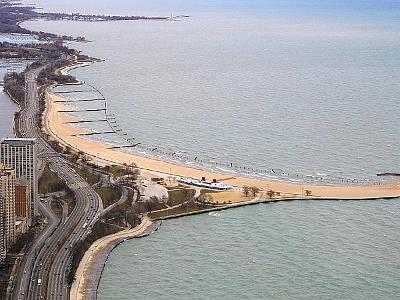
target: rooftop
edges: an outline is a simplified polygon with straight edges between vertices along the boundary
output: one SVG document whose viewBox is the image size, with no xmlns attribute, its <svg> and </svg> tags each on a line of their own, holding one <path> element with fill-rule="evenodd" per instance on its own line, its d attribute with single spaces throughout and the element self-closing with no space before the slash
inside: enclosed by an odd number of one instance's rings
<svg viewBox="0 0 400 300">
<path fill-rule="evenodd" d="M 7 144 L 11 146 L 18 147 L 29 145 L 31 145 L 35 143 L 35 139 L 29 138 L 5 138 L 1 140 L 2 145 L 3 144 Z"/>
</svg>

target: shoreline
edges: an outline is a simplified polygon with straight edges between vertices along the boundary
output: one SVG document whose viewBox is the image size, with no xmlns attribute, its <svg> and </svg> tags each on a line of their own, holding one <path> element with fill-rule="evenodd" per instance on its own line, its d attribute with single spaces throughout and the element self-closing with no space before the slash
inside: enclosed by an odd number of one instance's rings
<svg viewBox="0 0 400 300">
<path fill-rule="evenodd" d="M 284 201 L 325 200 L 331 201 L 350 200 L 373 200 L 395 198 L 400 197 L 400 182 L 396 178 L 394 183 L 378 185 L 354 186 L 346 183 L 342 186 L 336 185 L 332 186 L 314 183 L 293 183 L 243 177 L 237 173 L 225 174 L 197 167 L 191 167 L 157 159 L 108 149 L 110 145 L 105 142 L 98 142 L 82 138 L 76 134 L 92 132 L 89 130 L 64 123 L 83 120 L 58 111 L 74 109 L 66 104 L 54 102 L 56 95 L 49 93 L 49 86 L 45 90 L 46 102 L 45 109 L 43 113 L 43 130 L 62 145 L 67 145 L 77 151 L 81 151 L 100 164 L 119 164 L 131 162 L 139 162 L 138 166 L 143 176 L 149 177 L 154 176 L 181 176 L 199 178 L 204 175 L 209 179 L 213 178 L 223 179 L 225 183 L 230 184 L 240 193 L 239 188 L 245 185 L 253 185 L 258 187 L 263 191 L 271 189 L 282 193 L 282 198 L 246 200 L 236 203 L 189 213 L 184 213 L 160 218 L 150 219 L 146 216 L 137 227 L 115 233 L 96 240 L 85 253 L 80 263 L 75 275 L 77 279 L 73 282 L 70 292 L 71 299 L 96 299 L 101 277 L 106 263 L 113 250 L 127 239 L 138 238 L 151 234 L 156 228 L 154 221 L 205 213 L 263 203 L 267 204 Z M 91 64 L 80 63 L 58 70 L 63 74 L 80 67 L 85 67 Z M 304 189 L 312 190 L 314 196 L 308 197 L 304 196 Z"/>
<path fill-rule="evenodd" d="M 241 208 L 245 206 L 263 204 L 272 204 L 287 201 L 318 201 L 322 200 L 331 201 L 341 201 L 344 199 L 325 199 L 310 197 L 306 198 L 266 199 L 260 199 L 256 198 L 252 200 L 225 205 L 217 207 L 190 212 L 177 214 L 153 219 L 146 216 L 138 226 L 128 230 L 124 230 L 114 234 L 105 236 L 94 242 L 91 246 L 85 253 L 80 263 L 75 275 L 76 278 L 71 286 L 70 297 L 73 300 L 97 299 L 97 292 L 105 266 L 114 249 L 124 242 L 129 239 L 146 237 L 157 231 L 161 224 L 156 222 L 162 222 L 166 220 L 198 215 L 236 208 Z M 383 198 L 372 198 L 358 199 L 353 201 L 370 201 L 386 199 L 393 199 L 399 197 L 387 197 Z"/>
<path fill-rule="evenodd" d="M 75 275 L 76 278 L 71 286 L 70 295 L 70 299 L 77 300 L 97 299 L 97 291 L 102 273 L 106 263 L 113 250 L 120 244 L 129 239 L 145 237 L 149 235 L 153 232 L 158 229 L 159 225 L 146 216 L 139 225 L 131 229 L 118 232 L 114 234 L 105 236 L 95 241 L 85 253 L 79 265 Z"/>
<path fill-rule="evenodd" d="M 392 197 L 387 197 L 370 198 L 358 199 L 351 199 L 329 198 L 300 197 L 298 198 L 282 198 L 260 199 L 256 199 L 245 201 L 229 204 L 219 206 L 210 208 L 203 209 L 196 211 L 182 213 L 159 217 L 151 219 L 157 221 L 162 221 L 172 219 L 183 218 L 181 217 L 191 216 L 208 213 L 236 208 L 241 208 L 245 206 L 248 206 L 262 204 L 271 204 L 281 202 L 306 201 L 365 201 L 386 200 L 397 199 L 397 196 Z"/>
<path fill-rule="evenodd" d="M 80 138 L 78 134 L 83 134 L 91 132 L 87 129 L 71 126 L 65 122 L 78 121 L 81 119 L 70 116 L 58 111 L 74 110 L 63 103 L 54 102 L 63 97 L 52 93 L 48 88 L 46 91 L 46 108 L 43 119 L 45 131 L 55 140 L 59 141 L 61 145 L 68 146 L 77 151 L 81 151 L 96 162 L 100 164 L 115 164 L 119 165 L 134 162 L 141 171 L 145 177 L 157 176 L 168 177 L 172 176 L 177 177 L 200 178 L 204 176 L 209 179 L 215 178 L 222 181 L 227 184 L 237 188 L 245 186 L 256 186 L 263 191 L 270 190 L 278 191 L 284 195 L 294 197 L 302 197 L 305 190 L 311 190 L 313 197 L 349 199 L 355 200 L 365 198 L 400 197 L 400 182 L 376 185 L 328 185 L 301 183 L 296 183 L 250 178 L 235 174 L 224 174 L 191 166 L 178 165 L 174 163 L 120 151 L 114 149 L 110 149 L 111 144 Z M 85 63 L 76 63 L 72 66 L 69 66 L 59 71 L 65 72 L 72 68 L 87 66 Z"/>
<path fill-rule="evenodd" d="M 79 121 L 80 119 L 58 111 L 73 110 L 71 106 L 54 102 L 62 97 L 51 93 L 48 88 L 46 92 L 46 106 L 43 118 L 43 129 L 62 145 L 70 147 L 77 151 L 81 151 L 98 163 L 103 164 L 119 164 L 135 162 L 144 177 L 159 176 L 174 176 L 198 178 L 203 177 L 222 179 L 226 183 L 236 187 L 242 187 L 246 185 L 259 187 L 263 191 L 270 189 L 282 192 L 282 197 L 278 199 L 258 199 L 249 200 L 195 212 L 173 215 L 152 220 L 146 217 L 138 227 L 129 230 L 125 230 L 112 235 L 106 236 L 93 243 L 83 257 L 75 274 L 76 278 L 72 285 L 70 293 L 71 299 L 96 299 L 102 273 L 109 256 L 118 245 L 127 239 L 145 236 L 154 230 L 154 221 L 162 220 L 222 210 L 263 203 L 271 203 L 283 201 L 310 200 L 371 200 L 400 197 L 400 183 L 396 183 L 384 185 L 356 186 L 333 186 L 305 184 L 297 184 L 281 182 L 267 181 L 241 177 L 234 177 L 209 171 L 177 165 L 167 162 L 109 149 L 109 144 L 83 139 L 76 135 L 92 132 L 90 130 L 69 125 L 65 122 Z M 74 64 L 76 65 L 64 68 L 59 72 L 65 72 L 88 64 Z M 305 188 L 313 191 L 313 197 L 303 197 Z"/>
</svg>

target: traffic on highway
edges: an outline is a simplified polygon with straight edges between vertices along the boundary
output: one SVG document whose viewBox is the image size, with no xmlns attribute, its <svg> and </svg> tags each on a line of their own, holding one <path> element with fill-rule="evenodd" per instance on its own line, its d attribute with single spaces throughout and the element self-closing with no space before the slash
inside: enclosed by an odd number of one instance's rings
<svg viewBox="0 0 400 300">
<path fill-rule="evenodd" d="M 69 289 L 66 278 L 70 265 L 73 247 L 78 241 L 84 239 L 103 209 L 101 200 L 93 188 L 80 176 L 76 173 L 69 161 L 50 147 L 40 134 L 38 125 L 39 107 L 38 89 L 36 80 L 41 68 L 31 70 L 26 73 L 25 88 L 26 93 L 25 100 L 25 107 L 21 114 L 19 125 L 22 137 L 36 138 L 36 150 L 38 154 L 38 175 L 42 172 L 46 165 L 61 179 L 65 181 L 74 194 L 76 205 L 70 214 L 65 211 L 69 207 L 62 205 L 63 212 L 61 218 L 57 217 L 52 211 L 48 203 L 37 203 L 41 214 L 47 218 L 48 224 L 41 234 L 35 241 L 23 260 L 18 274 L 19 278 L 13 294 L 13 299 L 69 299 Z"/>
</svg>

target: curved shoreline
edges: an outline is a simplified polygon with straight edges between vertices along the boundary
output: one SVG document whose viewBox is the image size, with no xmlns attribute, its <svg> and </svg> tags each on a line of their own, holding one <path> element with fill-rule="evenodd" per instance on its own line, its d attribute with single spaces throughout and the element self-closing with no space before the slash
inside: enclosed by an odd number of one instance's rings
<svg viewBox="0 0 400 300">
<path fill-rule="evenodd" d="M 97 295 L 97 291 L 102 273 L 108 258 L 114 249 L 120 244 L 129 239 L 143 237 L 149 235 L 158 228 L 158 225 L 156 224 L 146 216 L 142 221 L 141 224 L 134 228 L 128 230 L 124 230 L 114 234 L 106 236 L 94 242 L 91 246 L 85 253 L 80 263 L 75 275 L 76 278 L 71 286 L 70 297 L 72 300 L 76 300 L 80 299 L 84 300 L 91 299 L 96 299 Z"/>
<path fill-rule="evenodd" d="M 60 96 L 55 95 L 46 90 L 46 107 L 43 118 L 43 126 L 47 133 L 61 144 L 83 152 L 97 162 L 105 164 L 119 164 L 135 162 L 144 176 L 175 176 L 199 178 L 205 176 L 209 178 L 227 179 L 226 183 L 236 187 L 241 187 L 245 185 L 256 186 L 265 191 L 269 189 L 282 192 L 282 198 L 269 200 L 261 199 L 241 202 L 205 211 L 167 217 L 174 218 L 212 211 L 262 203 L 268 203 L 280 201 L 309 200 L 372 200 L 386 198 L 395 198 L 400 197 L 400 184 L 364 186 L 328 186 L 267 181 L 240 177 L 229 177 L 225 175 L 166 162 L 108 149 L 108 144 L 82 139 L 75 135 L 90 132 L 89 130 L 71 126 L 64 123 L 80 119 L 58 112 L 64 110 L 68 110 L 68 106 L 62 103 L 55 102 Z M 118 245 L 127 239 L 144 236 L 154 230 L 154 223 L 146 217 L 138 227 L 101 238 L 90 247 L 82 259 L 76 272 L 76 278 L 71 288 L 70 295 L 71 299 L 97 299 L 97 290 L 103 270 L 109 256 Z M 313 197 L 304 198 L 303 194 L 305 189 L 313 190 Z M 65 67 L 64 69 L 78 68 L 80 65 Z"/>
<path fill-rule="evenodd" d="M 181 177 L 200 178 L 204 176 L 210 179 L 215 178 L 235 187 L 252 186 L 256 186 L 264 191 L 272 189 L 279 192 L 287 197 L 302 197 L 305 190 L 311 190 L 314 197 L 328 198 L 353 199 L 369 198 L 400 197 L 400 182 L 391 184 L 356 186 L 354 185 L 322 185 L 302 183 L 293 183 L 278 181 L 271 181 L 218 173 L 197 168 L 179 165 L 168 162 L 110 149 L 110 145 L 105 143 L 83 139 L 76 135 L 90 132 L 89 130 L 71 126 L 65 122 L 78 121 L 80 120 L 74 117 L 68 116 L 58 111 L 68 110 L 68 105 L 54 102 L 62 97 L 56 95 L 47 90 L 46 93 L 46 110 L 44 114 L 44 128 L 54 139 L 59 141 L 62 145 L 71 147 L 77 151 L 81 151 L 100 164 L 121 164 L 134 162 L 142 172 L 144 176 Z M 78 64 L 74 66 L 75 68 L 85 64 Z"/>
</svg>

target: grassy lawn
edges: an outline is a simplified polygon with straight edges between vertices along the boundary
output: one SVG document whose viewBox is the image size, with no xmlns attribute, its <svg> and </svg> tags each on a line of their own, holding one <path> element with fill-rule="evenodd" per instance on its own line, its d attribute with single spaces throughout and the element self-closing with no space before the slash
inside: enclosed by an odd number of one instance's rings
<svg viewBox="0 0 400 300">
<path fill-rule="evenodd" d="M 62 216 L 62 206 L 60 202 L 58 201 L 52 201 L 51 203 L 51 207 L 52 211 L 56 214 L 58 218 L 61 218 Z"/>
<path fill-rule="evenodd" d="M 174 206 L 182 203 L 189 200 L 194 196 L 195 192 L 195 190 L 193 189 L 180 189 L 176 190 L 172 190 L 168 191 L 168 195 L 169 195 L 167 203 L 168 206 Z"/>
<path fill-rule="evenodd" d="M 66 189 L 66 186 L 63 180 L 62 180 L 53 172 L 46 166 L 42 175 L 39 180 L 38 185 L 39 192 L 40 194 L 49 193 L 60 191 Z"/>
<path fill-rule="evenodd" d="M 105 208 L 119 201 L 121 197 L 121 192 L 120 188 L 113 186 L 109 186 L 111 187 L 106 187 L 96 188 L 96 192 L 98 193 L 101 198 L 103 203 L 103 207 Z"/>
<path fill-rule="evenodd" d="M 160 212 L 154 212 L 149 214 L 149 218 L 156 219 L 162 217 L 168 216 L 175 215 L 197 211 L 200 211 L 205 209 L 215 207 L 211 205 L 200 204 L 196 203 L 189 203 L 179 207 Z"/>
<path fill-rule="evenodd" d="M 244 196 L 243 193 L 237 190 L 226 191 L 222 191 L 208 190 L 206 189 L 201 191 L 201 195 L 206 196 L 208 202 L 219 205 L 224 204 L 235 203 L 239 202 L 248 201 L 254 198 L 254 196 L 250 195 L 247 197 Z"/>
<path fill-rule="evenodd" d="M 76 167 L 75 169 L 78 174 L 83 178 L 91 185 L 95 184 L 96 183 L 100 180 L 100 175 L 99 175 L 96 173 L 91 172 L 88 168 L 82 167 Z"/>
</svg>

